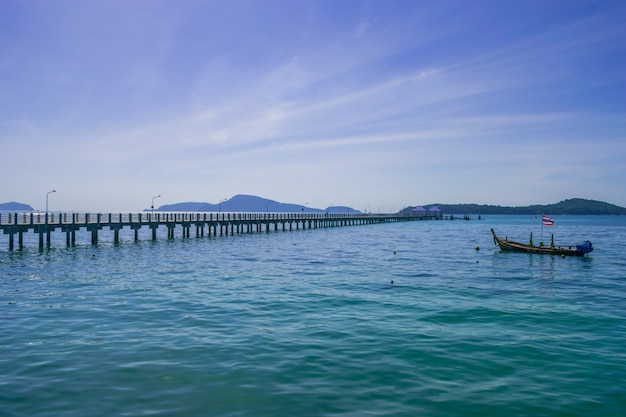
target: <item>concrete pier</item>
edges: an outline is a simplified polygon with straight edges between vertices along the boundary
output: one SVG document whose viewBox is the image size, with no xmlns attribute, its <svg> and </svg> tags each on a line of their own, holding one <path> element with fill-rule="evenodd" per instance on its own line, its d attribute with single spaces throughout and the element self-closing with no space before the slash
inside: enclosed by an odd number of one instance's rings
<svg viewBox="0 0 626 417">
<path fill-rule="evenodd" d="M 167 239 L 173 239 L 178 233 L 183 238 L 190 238 L 192 226 L 197 238 L 206 236 L 219 236 L 247 233 L 271 232 L 314 229 L 319 228 L 425 220 L 438 220 L 444 218 L 440 215 L 355 214 L 329 213 L 190 213 L 171 213 L 160 212 L 156 213 L 28 213 L 0 213 L 0 230 L 9 237 L 9 251 L 15 250 L 15 236 L 18 236 L 18 249 L 24 248 L 24 233 L 38 234 L 40 249 L 51 244 L 51 233 L 60 232 L 66 234 L 66 246 L 76 245 L 76 231 L 84 230 L 91 233 L 91 244 L 98 245 L 99 231 L 105 229 L 112 230 L 114 243 L 119 243 L 121 229 L 127 228 L 134 231 L 134 241 L 139 240 L 139 230 L 145 227 L 151 229 L 151 239 L 156 241 L 158 228 L 167 228 Z"/>
</svg>

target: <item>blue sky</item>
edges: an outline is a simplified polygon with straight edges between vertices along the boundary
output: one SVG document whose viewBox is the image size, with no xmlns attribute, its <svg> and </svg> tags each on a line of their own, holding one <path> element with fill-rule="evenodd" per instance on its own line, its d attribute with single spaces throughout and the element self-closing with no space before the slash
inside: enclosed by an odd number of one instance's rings
<svg viewBox="0 0 626 417">
<path fill-rule="evenodd" d="M 87 1 L 1 0 L 0 5 L 0 153 L 2 157 L 0 202 L 18 201 L 43 210 L 47 191 L 58 190 L 49 200 L 52 210 L 99 211 L 139 211 L 150 206 L 152 196 L 161 195 L 155 205 L 187 201 L 219 202 L 236 194 L 251 194 L 280 201 L 319 207 L 345 205 L 368 211 L 395 211 L 408 206 L 435 203 L 470 203 L 508 205 L 548 204 L 576 196 L 626 205 L 626 1 L 359 1 L 355 0 Z"/>
</svg>

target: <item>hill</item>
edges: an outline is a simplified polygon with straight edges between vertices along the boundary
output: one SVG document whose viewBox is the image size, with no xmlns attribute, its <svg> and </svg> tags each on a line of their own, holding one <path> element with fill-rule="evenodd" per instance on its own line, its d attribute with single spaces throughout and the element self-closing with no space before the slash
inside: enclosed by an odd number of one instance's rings
<svg viewBox="0 0 626 417">
<path fill-rule="evenodd" d="M 327 212 L 336 213 L 361 213 L 349 207 L 339 206 L 333 206 L 325 209 L 311 208 L 300 204 L 282 203 L 272 200 L 256 196 L 239 194 L 233 197 L 220 203 L 190 202 L 186 202 L 160 206 L 156 211 L 167 212 L 289 212 L 322 213 Z"/>
<path fill-rule="evenodd" d="M 31 212 L 35 210 L 30 206 L 25 204 L 14 202 L 9 202 L 5 203 L 0 203 L 0 211 L 24 212 Z"/>
<path fill-rule="evenodd" d="M 455 214 L 476 214 L 474 215 L 497 214 L 532 215 L 546 214 L 555 215 L 626 215 L 626 208 L 620 207 L 609 203 L 578 198 L 574 198 L 561 201 L 558 203 L 546 205 L 535 205 L 515 207 L 469 204 L 432 204 L 439 207 L 444 213 Z M 411 208 L 405 208 L 401 211 L 409 213 Z"/>
</svg>

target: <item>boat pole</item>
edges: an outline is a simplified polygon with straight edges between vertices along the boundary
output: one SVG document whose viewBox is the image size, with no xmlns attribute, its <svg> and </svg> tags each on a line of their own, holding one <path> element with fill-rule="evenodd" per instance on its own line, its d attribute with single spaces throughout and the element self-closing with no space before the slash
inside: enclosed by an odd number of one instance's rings
<svg viewBox="0 0 626 417">
<path fill-rule="evenodd" d="M 539 246 L 543 246 L 543 213 L 541 216 L 541 239 L 539 241 Z"/>
</svg>

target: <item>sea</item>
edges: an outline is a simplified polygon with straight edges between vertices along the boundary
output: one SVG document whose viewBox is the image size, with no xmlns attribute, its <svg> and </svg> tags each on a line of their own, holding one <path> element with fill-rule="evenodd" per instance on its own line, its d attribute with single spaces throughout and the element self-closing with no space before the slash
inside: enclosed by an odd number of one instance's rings
<svg viewBox="0 0 626 417">
<path fill-rule="evenodd" d="M 556 226 L 542 229 L 540 217 L 493 215 L 460 220 L 421 221 L 219 236 L 134 240 L 129 232 L 117 245 L 102 232 L 98 245 L 90 245 L 88 235 L 78 239 L 76 246 L 66 247 L 63 233 L 53 237 L 52 245 L 39 250 L 35 235 L 23 250 L 8 251 L 8 237 L 0 238 L 0 415 L 4 417 L 166 416 L 293 417 L 342 416 L 624 416 L 626 409 L 626 216 L 554 216 Z M 595 250 L 585 258 L 502 252 L 494 245 L 490 228 L 514 241 L 550 241 L 552 234 L 557 246 L 591 241 Z"/>
</svg>

